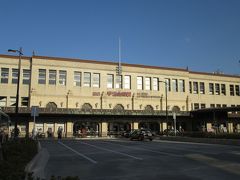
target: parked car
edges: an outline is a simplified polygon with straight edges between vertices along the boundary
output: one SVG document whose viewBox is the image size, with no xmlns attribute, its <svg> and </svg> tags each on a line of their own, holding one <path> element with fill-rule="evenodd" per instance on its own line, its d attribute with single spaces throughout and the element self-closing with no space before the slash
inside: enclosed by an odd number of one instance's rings
<svg viewBox="0 0 240 180">
<path fill-rule="evenodd" d="M 151 131 L 143 129 L 137 129 L 139 130 L 134 130 L 130 135 L 130 140 L 137 140 L 144 141 L 142 140 L 147 139 L 151 141 L 153 140 L 153 136 L 151 132 Z"/>
</svg>

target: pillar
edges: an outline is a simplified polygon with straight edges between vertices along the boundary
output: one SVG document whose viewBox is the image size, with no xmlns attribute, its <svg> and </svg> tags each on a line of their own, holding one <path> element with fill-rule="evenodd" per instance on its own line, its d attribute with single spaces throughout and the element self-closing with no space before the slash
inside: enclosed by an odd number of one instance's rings
<svg viewBox="0 0 240 180">
<path fill-rule="evenodd" d="M 233 123 L 229 123 L 231 122 L 227 123 L 228 133 L 233 133 Z"/>
<path fill-rule="evenodd" d="M 108 123 L 106 122 L 102 122 L 100 128 L 100 132 L 101 130 L 100 135 L 102 137 L 107 137 L 108 129 Z"/>
<path fill-rule="evenodd" d="M 212 124 L 210 123 L 206 123 L 207 128 L 207 132 L 212 132 Z"/>
<path fill-rule="evenodd" d="M 66 137 L 73 137 L 73 122 L 70 121 L 66 123 Z"/>
<path fill-rule="evenodd" d="M 131 130 L 134 130 L 139 128 L 139 123 L 137 122 L 133 122 L 131 125 Z"/>
<path fill-rule="evenodd" d="M 240 124 L 237 124 L 237 133 L 240 133 Z"/>
<path fill-rule="evenodd" d="M 161 122 L 159 123 L 160 125 L 160 132 L 163 132 L 166 128 L 167 130 L 167 123 L 165 122 Z"/>
<path fill-rule="evenodd" d="M 47 123 L 43 123 L 43 131 L 45 135 L 45 137 L 49 137 L 47 135 L 47 129 L 48 131 L 47 127 Z"/>
<path fill-rule="evenodd" d="M 58 128 L 57 127 L 57 123 L 54 123 L 54 127 L 53 134 L 54 137 L 57 137 L 57 132 Z"/>
<path fill-rule="evenodd" d="M 34 128 L 34 122 L 29 122 L 28 131 L 29 135 L 32 136 L 33 126 Z"/>
</svg>

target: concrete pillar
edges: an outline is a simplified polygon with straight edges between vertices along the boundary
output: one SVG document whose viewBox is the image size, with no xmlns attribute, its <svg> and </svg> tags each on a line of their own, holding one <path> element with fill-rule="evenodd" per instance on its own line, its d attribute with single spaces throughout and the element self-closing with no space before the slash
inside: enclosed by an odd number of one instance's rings
<svg viewBox="0 0 240 180">
<path fill-rule="evenodd" d="M 33 122 L 29 122 L 28 131 L 29 135 L 32 136 L 33 126 L 34 128 L 34 123 Z"/>
<path fill-rule="evenodd" d="M 47 127 L 47 123 L 44 123 L 43 126 L 43 131 L 45 135 L 46 138 L 47 136 L 47 129 L 48 131 Z"/>
<path fill-rule="evenodd" d="M 101 124 L 101 128 L 100 131 L 101 129 L 100 136 L 103 137 L 107 137 L 108 129 L 108 123 L 106 122 L 102 122 Z"/>
<path fill-rule="evenodd" d="M 57 123 L 54 123 L 53 136 L 56 137 L 57 137 L 57 129 L 58 131 L 57 127 Z"/>
<path fill-rule="evenodd" d="M 233 133 L 233 123 L 229 123 L 231 122 L 227 123 L 228 133 Z"/>
<path fill-rule="evenodd" d="M 240 133 L 240 124 L 237 124 L 237 133 Z"/>
<path fill-rule="evenodd" d="M 131 130 L 134 130 L 139 128 L 139 123 L 137 122 L 133 122 L 131 125 Z"/>
<path fill-rule="evenodd" d="M 207 128 L 207 132 L 212 132 L 212 124 L 210 123 L 206 123 Z"/>
<path fill-rule="evenodd" d="M 73 122 L 70 122 L 70 121 L 66 123 L 66 137 L 73 137 Z"/>
<path fill-rule="evenodd" d="M 161 124 L 160 122 L 160 131 L 162 132 L 167 129 L 167 123 L 166 122 L 162 122 Z"/>
</svg>

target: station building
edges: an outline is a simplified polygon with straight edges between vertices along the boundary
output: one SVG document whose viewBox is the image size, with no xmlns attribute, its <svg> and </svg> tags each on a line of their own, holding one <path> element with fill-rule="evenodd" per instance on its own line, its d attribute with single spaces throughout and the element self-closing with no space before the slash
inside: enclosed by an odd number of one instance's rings
<svg viewBox="0 0 240 180">
<path fill-rule="evenodd" d="M 178 130 L 193 131 L 197 130 L 212 131 L 216 127 L 228 132 L 240 132 L 240 76 L 201 72 L 194 72 L 187 69 L 161 67 L 122 63 L 120 67 L 117 62 L 112 62 L 40 56 L 22 57 L 20 65 L 19 106 L 19 110 L 18 114 L 15 113 L 18 76 L 19 56 L 0 55 L 0 106 L 2 110 L 10 116 L 12 123 L 17 122 L 19 128 L 22 136 L 32 132 L 34 125 L 33 117 L 31 115 L 31 106 L 37 106 L 39 113 L 35 121 L 35 126 L 38 131 L 47 135 L 50 131 L 55 137 L 59 126 L 63 129 L 64 136 L 71 137 L 80 133 L 85 133 L 89 135 L 105 136 L 123 131 L 141 128 L 148 128 L 158 133 L 173 127 L 174 123 L 172 115 L 176 114 L 176 126 Z"/>
</svg>

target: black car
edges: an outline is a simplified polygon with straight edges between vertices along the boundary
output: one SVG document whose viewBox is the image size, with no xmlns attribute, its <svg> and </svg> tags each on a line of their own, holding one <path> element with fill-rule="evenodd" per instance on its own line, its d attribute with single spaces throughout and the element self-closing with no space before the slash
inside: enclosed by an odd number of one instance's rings
<svg viewBox="0 0 240 180">
<path fill-rule="evenodd" d="M 130 140 L 137 140 L 144 141 L 142 140 L 147 139 L 151 141 L 153 140 L 153 133 L 152 135 L 151 131 L 143 129 L 139 129 L 137 130 L 133 130 L 135 131 L 131 132 L 130 136 Z"/>
</svg>

